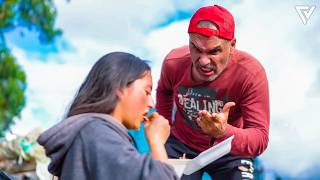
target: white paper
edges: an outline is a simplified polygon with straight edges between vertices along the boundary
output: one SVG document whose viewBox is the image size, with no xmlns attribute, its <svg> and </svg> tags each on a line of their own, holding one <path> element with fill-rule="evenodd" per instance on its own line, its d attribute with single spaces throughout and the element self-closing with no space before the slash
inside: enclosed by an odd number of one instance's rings
<svg viewBox="0 0 320 180">
<path fill-rule="evenodd" d="M 179 177 L 181 177 L 183 173 L 184 174 L 189 175 L 199 170 L 207 165 L 212 162 L 225 155 L 229 153 L 231 149 L 231 144 L 234 137 L 235 136 L 231 136 L 218 144 L 214 146 L 199 154 L 196 158 L 192 159 L 169 159 L 169 164 L 171 164 L 175 169 L 175 170 Z"/>
<path fill-rule="evenodd" d="M 235 136 L 232 136 L 228 138 L 216 145 L 199 154 L 198 156 L 187 163 L 185 168 L 183 174 L 189 175 L 199 170 L 207 165 L 212 162 L 225 155 L 229 153 L 231 149 L 231 144 L 234 137 Z"/>
<path fill-rule="evenodd" d="M 180 177 L 184 174 L 183 173 L 185 168 L 188 163 L 189 162 L 193 159 L 170 159 L 169 158 L 168 163 L 173 166 L 175 171 L 179 178 Z"/>
</svg>

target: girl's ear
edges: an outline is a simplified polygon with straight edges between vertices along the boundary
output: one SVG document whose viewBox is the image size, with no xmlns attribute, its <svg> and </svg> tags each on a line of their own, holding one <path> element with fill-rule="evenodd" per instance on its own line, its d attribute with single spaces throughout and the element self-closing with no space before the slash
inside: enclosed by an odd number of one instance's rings
<svg viewBox="0 0 320 180">
<path fill-rule="evenodd" d="M 122 98 L 123 94 L 123 90 L 118 88 L 116 91 L 116 95 L 120 100 Z"/>
<path fill-rule="evenodd" d="M 119 100 L 123 99 L 123 96 L 125 96 L 125 94 L 129 92 L 127 92 L 128 90 L 127 89 L 129 88 L 125 87 L 123 88 L 117 88 L 116 92 L 116 96 L 120 99 Z"/>
</svg>

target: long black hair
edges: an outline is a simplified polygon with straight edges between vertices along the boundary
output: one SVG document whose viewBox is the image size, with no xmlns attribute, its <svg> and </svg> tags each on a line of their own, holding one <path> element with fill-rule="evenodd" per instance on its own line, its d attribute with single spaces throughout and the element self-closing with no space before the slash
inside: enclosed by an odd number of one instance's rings
<svg viewBox="0 0 320 180">
<path fill-rule="evenodd" d="M 147 73 L 145 72 L 151 71 L 150 67 L 145 60 L 141 60 L 140 58 L 128 53 L 120 52 L 112 52 L 101 57 L 94 65 L 87 76 L 85 80 L 80 87 L 67 113 L 67 117 L 79 114 L 92 112 L 97 113 L 101 113 L 110 114 L 114 109 L 117 103 L 118 99 L 115 91 L 128 86 L 136 80 L 141 78 Z"/>
</svg>

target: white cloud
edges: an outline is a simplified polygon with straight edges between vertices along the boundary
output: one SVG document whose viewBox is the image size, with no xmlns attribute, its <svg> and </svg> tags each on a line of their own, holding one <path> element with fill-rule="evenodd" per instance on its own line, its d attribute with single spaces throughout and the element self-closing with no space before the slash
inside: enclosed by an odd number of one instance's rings
<svg viewBox="0 0 320 180">
<path fill-rule="evenodd" d="M 310 21 L 308 26 L 303 25 L 295 11 L 293 2 L 261 3 L 245 1 L 232 9 L 239 22 L 237 27 L 238 47 L 251 53 L 259 59 L 264 65 L 269 78 L 271 109 L 271 118 L 270 141 L 268 149 L 262 156 L 265 164 L 269 167 L 280 170 L 288 174 L 296 175 L 318 163 L 314 160 L 319 158 L 320 146 L 316 141 L 320 136 L 317 130 L 320 122 L 317 120 L 320 114 L 316 107 L 320 107 L 320 96 L 315 96 L 309 97 L 308 93 L 316 79 L 317 71 L 319 64 L 315 64 L 316 56 L 308 57 L 307 50 L 318 49 L 314 46 L 310 46 L 303 48 L 298 48 L 301 40 L 308 36 L 305 32 L 308 30 L 313 32 L 315 37 L 317 37 L 316 32 L 313 28 L 316 17 Z"/>
<path fill-rule="evenodd" d="M 130 44 L 130 46 L 140 46 L 141 40 L 143 41 L 146 33 L 151 31 L 153 27 L 162 22 L 166 21 L 169 15 L 175 14 L 177 10 L 187 10 L 201 4 L 208 3 L 208 1 L 198 1 L 188 2 L 164 0 L 160 1 L 154 0 L 141 0 L 137 1 L 123 0 L 96 0 L 93 2 L 85 0 L 79 0 L 68 3 L 64 1 L 56 1 L 58 8 L 58 13 L 57 26 L 62 28 L 66 37 L 72 39 L 77 38 L 90 37 L 94 41 L 98 39 L 103 41 L 121 44 Z"/>
<path fill-rule="evenodd" d="M 60 120 L 65 111 L 65 107 L 71 102 L 73 95 L 76 91 L 88 70 L 90 66 L 73 63 L 65 64 L 60 64 L 56 62 L 42 62 L 38 60 L 27 58 L 26 53 L 20 50 L 21 49 L 13 48 L 13 53 L 19 61 L 19 62 L 23 67 L 27 75 L 27 89 L 26 93 L 27 99 L 27 103 L 22 113 L 22 121 L 28 125 L 26 127 L 24 123 L 22 123 L 19 128 L 20 121 L 16 120 L 17 124 L 14 130 L 19 134 L 26 133 L 23 129 L 27 127 L 30 128 L 39 125 L 43 125 L 47 127 L 56 121 Z"/>
<path fill-rule="evenodd" d="M 188 39 L 187 28 L 188 22 L 186 21 L 180 21 L 182 22 L 175 23 L 160 29 L 152 31 L 148 36 L 146 36 L 145 42 L 145 46 L 148 50 L 149 54 L 149 57 L 152 61 L 152 68 L 153 84 L 154 90 L 155 88 L 156 89 L 160 74 L 161 70 L 162 62 L 166 55 L 167 54 L 174 48 L 176 48 L 187 44 L 188 43 Z M 155 90 L 153 92 L 153 97 L 155 97 Z"/>
</svg>

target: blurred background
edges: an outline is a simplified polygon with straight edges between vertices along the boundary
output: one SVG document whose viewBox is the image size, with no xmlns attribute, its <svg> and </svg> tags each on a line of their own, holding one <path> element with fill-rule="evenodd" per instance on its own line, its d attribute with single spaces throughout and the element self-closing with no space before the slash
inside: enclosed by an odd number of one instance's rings
<svg viewBox="0 0 320 180">
<path fill-rule="evenodd" d="M 112 51 L 126 51 L 151 61 L 154 89 L 156 88 L 163 59 L 171 49 L 188 43 L 187 27 L 191 15 L 201 6 L 216 4 L 226 7 L 234 16 L 236 23 L 237 48 L 248 52 L 257 58 L 265 67 L 269 81 L 271 114 L 270 139 L 268 149 L 257 160 L 257 179 L 320 179 L 320 144 L 316 142 L 320 137 L 318 128 L 320 124 L 320 64 L 319 60 L 320 32 L 320 2 L 315 0 L 258 1 L 248 0 L 223 1 L 195 0 L 163 0 L 159 1 L 151 0 L 93 0 L 0 0 L 0 136 L 3 142 L 25 136 L 37 128 L 45 129 L 60 121 L 77 90 L 95 61 L 103 55 Z M 131 132 L 136 139 L 140 152 L 148 152 L 142 130 Z M 308 21 L 303 21 L 296 9 L 303 6 L 308 8 L 301 15 Z"/>
</svg>

